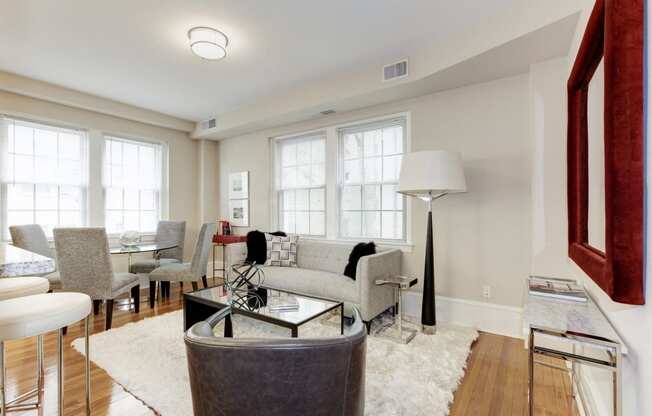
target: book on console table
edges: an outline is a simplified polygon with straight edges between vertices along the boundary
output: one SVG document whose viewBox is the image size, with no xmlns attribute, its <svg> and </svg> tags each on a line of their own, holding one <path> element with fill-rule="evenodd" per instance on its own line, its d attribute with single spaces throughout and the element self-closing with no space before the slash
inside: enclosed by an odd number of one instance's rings
<svg viewBox="0 0 652 416">
<path fill-rule="evenodd" d="M 531 295 L 577 302 L 587 302 L 588 298 L 584 289 L 575 280 L 544 277 L 538 276 L 531 276 L 528 278 L 529 292 Z"/>
</svg>

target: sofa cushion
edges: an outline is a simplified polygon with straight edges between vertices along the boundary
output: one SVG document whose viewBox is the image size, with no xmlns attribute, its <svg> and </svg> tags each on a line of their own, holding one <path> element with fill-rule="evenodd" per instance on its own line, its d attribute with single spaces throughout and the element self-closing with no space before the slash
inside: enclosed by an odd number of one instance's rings
<svg viewBox="0 0 652 416">
<path fill-rule="evenodd" d="M 266 266 L 262 268 L 265 275 L 265 279 L 263 285 L 275 288 L 313 296 L 352 302 L 358 302 L 358 296 L 356 282 L 341 274 L 332 273 L 323 271 L 300 268 L 294 268 L 270 266 Z"/>
<path fill-rule="evenodd" d="M 352 244 L 326 243 L 319 241 L 311 241 L 303 238 L 298 244 L 297 253 L 297 257 L 298 267 L 313 270 L 320 270 L 338 274 L 342 274 L 348 261 L 348 258 L 353 246 Z"/>
</svg>

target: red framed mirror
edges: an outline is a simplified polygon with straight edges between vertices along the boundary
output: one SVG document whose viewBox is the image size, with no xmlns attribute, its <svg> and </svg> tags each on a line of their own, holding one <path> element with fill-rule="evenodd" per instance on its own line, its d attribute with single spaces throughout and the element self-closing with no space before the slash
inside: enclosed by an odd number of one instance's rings
<svg viewBox="0 0 652 416">
<path fill-rule="evenodd" d="M 568 83 L 568 140 L 567 144 L 568 190 L 569 255 L 614 301 L 631 304 L 644 304 L 644 156 L 643 97 L 644 93 L 643 68 L 643 19 L 644 15 L 643 0 L 597 0 L 587 25 Z M 604 144 L 604 172 L 589 171 L 589 86 L 599 66 L 604 68 L 604 91 L 602 136 Z M 604 181 L 603 231 L 603 244 L 599 248 L 590 239 L 589 214 L 590 179 L 600 177 L 603 172 Z"/>
</svg>

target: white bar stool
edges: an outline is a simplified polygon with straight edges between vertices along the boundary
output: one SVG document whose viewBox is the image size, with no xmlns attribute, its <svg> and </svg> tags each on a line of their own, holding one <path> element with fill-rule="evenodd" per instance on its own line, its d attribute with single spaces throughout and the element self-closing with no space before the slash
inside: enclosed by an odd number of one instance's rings
<svg viewBox="0 0 652 416">
<path fill-rule="evenodd" d="M 33 295 L 47 293 L 49 289 L 49 281 L 44 277 L 24 277 L 4 278 L 0 279 L 0 301 L 20 297 Z M 41 402 L 44 382 L 43 353 L 43 335 L 37 336 L 37 364 L 36 371 L 37 387 L 7 402 L 6 408 L 10 409 L 29 409 L 38 407 L 39 403 Z M 37 397 L 37 403 L 24 403 L 24 401 L 35 396 Z"/>
<path fill-rule="evenodd" d="M 63 415 L 63 328 L 84 319 L 85 333 L 85 356 L 86 414 L 90 416 L 90 372 L 89 349 L 89 317 L 91 309 L 91 300 L 88 295 L 77 293 L 61 292 L 57 293 L 48 293 L 25 296 L 0 301 L 0 416 L 4 416 L 8 410 L 22 410 L 41 407 L 44 386 L 43 382 L 42 337 L 47 332 L 58 330 L 57 346 L 58 392 L 58 403 L 59 415 Z M 36 336 L 42 339 L 38 342 L 38 359 L 37 373 L 39 377 L 37 389 L 10 401 L 6 402 L 5 385 L 5 342 Z M 35 392 L 38 398 L 36 403 L 22 403 L 26 398 L 31 397 Z M 13 280 L 9 278 L 0 281 Z"/>
</svg>

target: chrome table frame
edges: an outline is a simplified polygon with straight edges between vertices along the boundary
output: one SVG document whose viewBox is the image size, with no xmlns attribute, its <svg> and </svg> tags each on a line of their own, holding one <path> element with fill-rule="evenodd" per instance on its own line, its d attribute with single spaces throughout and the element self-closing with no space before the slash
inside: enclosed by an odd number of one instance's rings
<svg viewBox="0 0 652 416">
<path fill-rule="evenodd" d="M 584 406 L 582 388 L 575 388 L 580 385 L 577 376 L 576 364 L 584 364 L 611 371 L 612 375 L 613 409 L 613 416 L 622 416 L 622 391 L 621 386 L 622 380 L 621 376 L 622 366 L 622 348 L 620 343 L 605 338 L 569 332 L 563 332 L 553 329 L 530 325 L 528 340 L 528 364 L 529 368 L 528 383 L 529 415 L 534 416 L 534 373 L 535 365 L 547 366 L 570 372 L 572 383 L 572 388 L 577 390 L 582 398 L 581 402 Z M 575 353 L 573 347 L 573 353 L 535 345 L 535 334 L 541 334 L 549 337 L 558 338 L 567 344 L 587 346 L 606 351 L 609 359 L 603 360 Z M 571 362 L 571 368 L 560 367 L 539 361 L 534 358 L 538 355 L 555 358 Z"/>
</svg>

